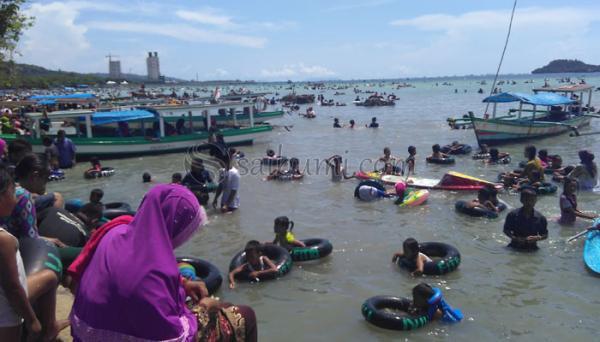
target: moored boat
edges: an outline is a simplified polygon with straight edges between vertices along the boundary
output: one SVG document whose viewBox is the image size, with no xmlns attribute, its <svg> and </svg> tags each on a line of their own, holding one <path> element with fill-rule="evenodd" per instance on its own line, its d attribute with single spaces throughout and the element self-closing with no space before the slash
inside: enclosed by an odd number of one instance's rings
<svg viewBox="0 0 600 342">
<path fill-rule="evenodd" d="M 493 113 L 491 118 L 478 118 L 469 112 L 476 136 L 479 144 L 495 145 L 525 140 L 540 138 L 562 134 L 568 132 L 574 132 L 579 135 L 578 129 L 589 124 L 594 115 L 584 113 L 590 109 L 591 86 L 582 86 L 575 89 L 571 88 L 560 89 L 566 94 L 578 91 L 588 91 L 588 108 L 583 108 L 579 97 L 571 98 L 550 91 L 527 94 L 510 92 L 498 94 L 485 98 L 484 102 L 493 103 Z M 496 117 L 496 108 L 498 103 L 509 103 L 512 102 L 519 102 L 519 108 L 510 110 L 508 116 Z M 534 108 L 530 110 L 523 109 L 523 105 L 530 105 Z M 546 107 L 546 110 L 538 110 L 538 106 Z"/>
</svg>

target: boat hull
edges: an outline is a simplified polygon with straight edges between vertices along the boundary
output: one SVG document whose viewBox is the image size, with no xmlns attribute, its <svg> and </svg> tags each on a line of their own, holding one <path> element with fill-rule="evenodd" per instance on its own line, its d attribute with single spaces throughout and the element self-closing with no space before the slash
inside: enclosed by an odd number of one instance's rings
<svg viewBox="0 0 600 342">
<path fill-rule="evenodd" d="M 596 274 L 600 274 L 600 231 L 592 231 L 587 234 L 587 238 L 584 247 L 583 255 L 584 261 L 586 265 L 590 270 Z"/>
<path fill-rule="evenodd" d="M 476 136 L 480 144 L 495 145 L 504 144 L 518 141 L 543 138 L 558 135 L 572 131 L 572 127 L 579 128 L 590 124 L 592 117 L 581 116 L 560 122 L 564 125 L 559 125 L 550 122 L 536 121 L 535 122 L 522 120 L 496 120 L 492 119 L 486 120 L 478 118 L 472 118 Z"/>
<path fill-rule="evenodd" d="M 154 155 L 187 151 L 192 148 L 201 150 L 210 148 L 207 142 L 208 136 L 207 132 L 185 135 L 171 136 L 160 139 L 147 139 L 143 137 L 120 138 L 116 137 L 96 138 L 69 137 L 77 147 L 77 159 L 88 159 L 92 157 L 97 157 L 101 159 L 110 159 L 123 158 L 146 155 Z M 266 137 L 272 130 L 272 126 L 259 126 L 251 128 L 223 130 L 224 138 L 228 146 L 233 146 L 250 145 L 257 141 L 266 141 Z M 34 152 L 39 153 L 43 153 L 45 148 L 42 143 L 41 139 L 32 139 L 28 139 L 32 144 Z M 18 138 L 12 134 L 11 136 L 0 136 L 4 139 L 9 141 Z"/>
</svg>

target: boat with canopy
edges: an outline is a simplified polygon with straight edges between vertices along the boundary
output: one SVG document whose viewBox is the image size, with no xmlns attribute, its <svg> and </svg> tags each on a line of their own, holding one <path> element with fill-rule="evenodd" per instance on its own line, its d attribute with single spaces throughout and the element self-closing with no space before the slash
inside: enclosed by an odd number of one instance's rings
<svg viewBox="0 0 600 342">
<path fill-rule="evenodd" d="M 576 87 L 546 88 L 536 89 L 537 93 L 529 94 L 514 92 L 506 92 L 486 97 L 482 102 L 492 104 L 492 115 L 487 114 L 482 118 L 476 118 L 471 111 L 469 115 L 479 144 L 495 145 L 551 136 L 573 131 L 577 134 L 579 128 L 590 124 L 591 119 L 598 116 L 589 113 L 593 86 L 581 85 Z M 519 103 L 519 107 L 508 110 L 508 115 L 502 116 L 497 116 L 497 104 L 512 103 Z M 588 94 L 587 107 L 582 106 L 584 93 Z M 572 96 L 579 92 L 581 96 Z M 531 108 L 524 108 L 524 106 L 531 106 Z"/>
</svg>

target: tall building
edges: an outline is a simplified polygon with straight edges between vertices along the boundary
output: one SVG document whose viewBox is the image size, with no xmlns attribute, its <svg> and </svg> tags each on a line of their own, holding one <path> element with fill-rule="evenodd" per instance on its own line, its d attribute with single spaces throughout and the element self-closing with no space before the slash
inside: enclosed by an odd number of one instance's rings
<svg viewBox="0 0 600 342">
<path fill-rule="evenodd" d="M 109 78 L 112 79 L 117 79 L 121 78 L 121 66 L 120 61 L 110 60 L 109 61 Z"/>
<path fill-rule="evenodd" d="M 148 52 L 148 56 L 146 60 L 147 64 L 147 68 L 148 78 L 151 81 L 160 81 L 160 75 L 159 60 L 157 52 L 151 53 L 153 52 Z"/>
</svg>

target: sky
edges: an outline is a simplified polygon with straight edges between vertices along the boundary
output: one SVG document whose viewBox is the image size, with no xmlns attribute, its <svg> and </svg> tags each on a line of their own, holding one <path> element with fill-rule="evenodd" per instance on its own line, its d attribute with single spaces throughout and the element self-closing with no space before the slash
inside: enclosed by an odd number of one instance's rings
<svg viewBox="0 0 600 342">
<path fill-rule="evenodd" d="M 276 81 L 295 80 L 398 78 L 493 74 L 497 67 L 507 31 L 513 0 L 251 0 L 204 1 L 200 0 L 42 1 L 28 2 L 24 11 L 35 18 L 34 26 L 25 32 L 19 44 L 17 61 L 55 69 L 82 72 L 108 72 L 107 54 L 111 54 L 121 61 L 122 72 L 145 75 L 147 51 L 157 51 L 160 59 L 161 74 L 182 79 L 234 79 Z M 600 64 L 600 0 L 561 1 L 555 0 L 519 0 L 502 73 L 527 73 L 557 58 L 579 59 L 591 64 Z"/>
</svg>

